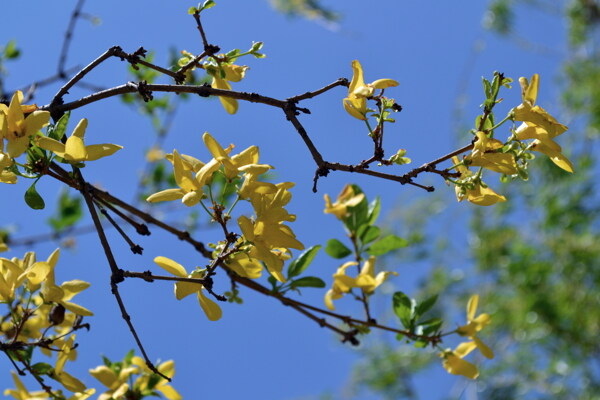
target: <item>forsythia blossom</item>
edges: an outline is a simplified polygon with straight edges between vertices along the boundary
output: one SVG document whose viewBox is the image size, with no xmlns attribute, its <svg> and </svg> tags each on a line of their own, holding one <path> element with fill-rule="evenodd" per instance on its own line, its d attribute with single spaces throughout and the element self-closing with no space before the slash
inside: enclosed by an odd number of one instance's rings
<svg viewBox="0 0 600 400">
<path fill-rule="evenodd" d="M 376 258 L 372 255 L 364 264 L 356 278 L 346 275 L 346 271 L 349 267 L 358 265 L 358 263 L 353 261 L 346 263 L 339 267 L 333 276 L 334 280 L 332 287 L 325 295 L 325 303 L 328 309 L 334 310 L 333 300 L 340 299 L 344 294 L 349 292 L 354 288 L 360 288 L 366 294 L 371 294 L 379 286 L 391 275 L 398 275 L 396 272 L 382 271 L 375 275 L 375 264 Z"/>
<path fill-rule="evenodd" d="M 77 125 L 71 135 L 64 144 L 61 142 L 46 136 L 42 136 L 37 139 L 37 145 L 46 150 L 50 151 L 69 162 L 73 162 L 94 161 L 113 154 L 124 147 L 113 144 L 84 145 L 84 138 L 87 125 L 87 119 L 83 118 Z"/>
<path fill-rule="evenodd" d="M 338 219 L 343 220 L 348 214 L 347 208 L 356 206 L 365 199 L 364 193 L 360 193 L 356 194 L 352 185 L 346 185 L 338 195 L 335 203 L 332 203 L 329 195 L 327 194 L 324 195 L 325 205 L 326 203 L 324 212 L 327 213 L 334 214 Z"/>
<path fill-rule="evenodd" d="M 562 149 L 553 139 L 565 132 L 568 128 L 560 123 L 542 108 L 534 105 L 537 99 L 539 84 L 539 74 L 534 74 L 530 82 L 522 76 L 519 80 L 522 90 L 522 104 L 514 109 L 514 119 L 523 122 L 515 132 L 517 139 L 521 140 L 534 139 L 530 149 L 546 154 L 557 166 L 569 172 L 573 172 L 573 166 L 569 159 L 562 154 Z"/>
<path fill-rule="evenodd" d="M 455 186 L 456 195 L 459 202 L 466 198 L 471 203 L 483 206 L 489 206 L 497 203 L 506 201 L 505 197 L 496 193 L 490 188 L 484 185 L 479 177 L 473 174 L 468 168 L 463 165 L 459 165 L 459 161 L 457 157 L 453 157 L 452 159 L 455 165 L 459 166 L 455 167 L 460 174 L 459 182 L 462 184 Z"/>
<path fill-rule="evenodd" d="M 199 303 L 209 320 L 214 321 L 219 320 L 222 315 L 222 311 L 218 305 L 203 293 L 204 286 L 202 284 L 193 282 L 182 281 L 175 284 L 175 295 L 178 301 L 191 294 L 196 293 Z M 159 256 L 154 259 L 154 262 L 159 266 L 168 272 L 176 276 L 183 278 L 188 278 L 203 279 L 203 272 L 196 270 L 189 274 L 182 265 L 166 257 Z"/>
<path fill-rule="evenodd" d="M 352 61 L 353 76 L 348 89 L 348 96 L 343 101 L 344 108 L 350 115 L 358 119 L 363 120 L 367 119 L 366 114 L 368 110 L 366 102 L 368 97 L 373 96 L 375 89 L 386 89 L 384 88 L 399 86 L 398 82 L 392 79 L 380 79 L 365 85 L 362 66 L 358 60 Z"/>
</svg>

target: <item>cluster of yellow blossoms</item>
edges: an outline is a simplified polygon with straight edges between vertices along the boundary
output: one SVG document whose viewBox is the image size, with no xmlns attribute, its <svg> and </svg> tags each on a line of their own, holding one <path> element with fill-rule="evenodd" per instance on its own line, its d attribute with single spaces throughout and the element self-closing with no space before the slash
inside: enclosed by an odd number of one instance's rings
<svg viewBox="0 0 600 400">
<path fill-rule="evenodd" d="M 0 334 L 7 343 L 23 342 L 33 346 L 43 343 L 39 347 L 46 356 L 58 355 L 55 366 L 46 372 L 49 377 L 61 383 L 66 390 L 82 394 L 87 390 L 84 384 L 64 370 L 66 362 L 75 360 L 77 355 L 74 344 L 75 336 L 72 332 L 81 317 L 94 315 L 90 310 L 71 301 L 73 297 L 90 286 L 88 282 L 73 280 L 57 285 L 54 276 L 54 272 L 59 256 L 58 248 L 44 261 L 37 261 L 35 253 L 27 253 L 23 259 L 0 258 L 0 302 L 11 304 L 11 314 L 2 319 L 0 326 Z M 18 387 L 16 393 L 22 392 L 23 387 L 15 374 L 13 378 Z M 14 395 L 12 390 L 4 393 Z M 52 328 L 53 335 L 47 336 Z"/>
<path fill-rule="evenodd" d="M 251 146 L 237 154 L 231 155 L 233 144 L 224 149 L 209 133 L 205 133 L 202 139 L 213 157 L 207 164 L 189 155 L 181 155 L 175 150 L 167 158 L 173 165 L 175 178 L 178 188 L 166 189 L 148 197 L 146 201 L 153 202 L 180 200 L 187 206 L 194 206 L 210 195 L 210 187 L 215 173 L 222 174 L 228 184 L 237 184 L 241 178 L 241 183 L 237 188 L 237 201 L 242 200 L 248 201 L 253 207 L 255 217 L 240 216 L 237 221 L 242 234 L 234 245 L 237 250 L 228 255 L 224 261 L 226 266 L 241 276 L 253 279 L 260 277 L 264 266 L 274 278 L 281 282 L 286 280 L 282 272 L 284 261 L 290 257 L 289 248 L 302 250 L 304 246 L 285 222 L 295 222 L 295 215 L 288 213 L 285 207 L 291 199 L 290 189 L 295 185 L 289 182 L 275 184 L 257 180 L 260 176 L 274 167 L 258 163 L 259 151 L 256 146 Z M 175 287 L 176 298 L 180 299 L 196 291 L 201 306 L 210 320 L 218 320 L 221 316 L 221 311 L 218 305 L 203 295 L 201 283 L 179 282 Z M 176 262 L 165 257 L 158 257 L 154 260 L 160 267 L 177 276 L 191 278 L 204 278 L 204 270 L 197 269 L 188 274 L 184 267 Z M 220 243 L 216 247 L 215 258 L 223 247 Z M 218 204 L 212 204 L 213 209 Z"/>
<path fill-rule="evenodd" d="M 469 300 L 467 306 L 467 324 L 459 327 L 456 331 L 459 335 L 469 338 L 470 341 L 460 343 L 454 350 L 446 349 L 438 355 L 443 359 L 443 366 L 450 374 L 461 375 L 473 379 L 477 378 L 479 374 L 477 367 L 471 363 L 463 359 L 476 348 L 488 359 L 492 359 L 494 355 L 493 351 L 479 338 L 475 335 L 491 322 L 491 318 L 486 312 L 475 317 L 479 299 L 479 295 L 473 295 Z"/>
<path fill-rule="evenodd" d="M 476 139 L 472 152 L 460 162 L 457 157 L 453 157 L 454 166 L 460 174 L 459 185 L 455 186 L 458 201 L 465 199 L 477 205 L 487 206 L 506 201 L 505 197 L 496 193 L 481 181 L 480 173 L 474 174 L 467 166 L 477 166 L 509 176 L 514 176 L 518 174 L 518 168 L 514 153 L 502 151 L 512 142 L 520 143 L 529 140 L 533 140 L 525 147 L 525 151 L 531 150 L 540 152 L 546 155 L 559 167 L 568 172 L 573 172 L 573 165 L 562 153 L 562 149 L 553 139 L 567 130 L 566 126 L 561 124 L 544 109 L 535 105 L 539 87 L 539 77 L 536 73 L 529 82 L 524 76 L 519 79 L 522 91 L 522 103 L 511 111 L 511 119 L 522 122 L 507 143 L 491 138 L 487 133 L 482 131 L 476 132 Z"/>
<path fill-rule="evenodd" d="M 20 90 L 14 93 L 9 106 L 0 103 L 0 182 L 12 184 L 17 183 L 17 175 L 8 169 L 14 165 L 14 159 L 20 156 L 28 149 L 30 142 L 30 138 L 34 135 L 49 123 L 50 113 L 46 111 L 38 111 L 36 105 L 22 105 L 23 94 Z"/>
<path fill-rule="evenodd" d="M 43 149 L 51 152 L 66 162 L 75 163 L 86 161 L 93 161 L 113 154 L 123 147 L 114 144 L 84 145 L 85 130 L 87 126 L 87 119 L 82 119 L 65 143 L 39 133 L 41 129 L 49 124 L 50 112 L 38 110 L 36 105 L 22 105 L 23 95 L 22 91 L 16 91 L 13 96 L 9 105 L 0 104 L 0 182 L 12 184 L 17 183 L 17 175 L 13 169 L 15 159 L 23 154 L 30 148 L 31 138 L 36 137 L 33 143 Z"/>
</svg>

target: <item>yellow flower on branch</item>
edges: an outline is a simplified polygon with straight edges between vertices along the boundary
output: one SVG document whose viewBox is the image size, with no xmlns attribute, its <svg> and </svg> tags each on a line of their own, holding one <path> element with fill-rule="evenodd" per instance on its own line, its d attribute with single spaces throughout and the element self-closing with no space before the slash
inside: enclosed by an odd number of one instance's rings
<svg viewBox="0 0 600 400">
<path fill-rule="evenodd" d="M 144 393 L 155 390 L 160 392 L 169 400 L 181 400 L 182 396 L 170 385 L 168 380 L 156 374 L 149 369 L 142 357 L 134 356 L 131 361 L 133 365 L 137 366 L 141 372 L 141 376 L 136 379 L 133 386 L 138 391 Z M 170 378 L 174 377 L 175 371 L 174 360 L 169 360 L 157 365 L 157 370 L 164 375 Z"/>
<path fill-rule="evenodd" d="M 232 88 L 229 82 L 238 82 L 243 79 L 248 68 L 247 66 L 242 66 L 231 64 L 220 63 L 220 67 L 213 67 L 206 70 L 214 77 L 211 84 L 212 88 L 227 90 L 231 90 Z M 219 96 L 222 105 L 229 114 L 236 114 L 238 107 L 238 101 L 234 98 Z M 221 73 L 221 69 L 224 73 L 224 77 Z"/>
<path fill-rule="evenodd" d="M 16 389 L 6 389 L 3 394 L 6 396 L 11 396 L 17 400 L 45 400 L 49 399 L 49 395 L 44 391 L 29 392 L 15 372 L 11 370 L 11 373 Z"/>
<path fill-rule="evenodd" d="M 373 96 L 375 89 L 384 89 L 390 87 L 394 87 L 400 85 L 397 81 L 390 79 L 380 79 L 365 85 L 362 66 L 358 60 L 352 61 L 353 76 L 348 89 L 348 96 L 343 101 L 344 109 L 352 116 L 361 120 L 366 120 L 367 106 L 367 98 Z"/>
<path fill-rule="evenodd" d="M 355 193 L 352 185 L 346 185 L 338 195 L 335 203 L 332 203 L 329 194 L 324 194 L 325 206 L 324 213 L 334 214 L 338 219 L 343 220 L 348 214 L 347 208 L 356 206 L 365 199 L 364 193 Z"/>
<path fill-rule="evenodd" d="M 463 359 L 467 355 L 477 347 L 474 342 L 464 342 L 459 344 L 455 350 L 448 349 L 438 354 L 443 360 L 443 367 L 451 374 L 464 376 L 471 379 L 475 379 L 479 376 L 479 372 L 476 366 L 469 362 Z"/>
<path fill-rule="evenodd" d="M 175 283 L 175 295 L 178 300 L 180 300 L 196 292 L 199 303 L 209 320 L 214 321 L 219 320 L 222 315 L 222 311 L 219 305 L 204 295 L 203 291 L 204 287 L 201 283 L 183 281 Z M 166 257 L 158 256 L 153 260 L 156 264 L 168 272 L 178 277 L 185 278 L 203 279 L 203 275 L 202 271 L 194 271 L 189 274 L 182 265 Z"/>
<path fill-rule="evenodd" d="M 99 396 L 98 400 L 122 399 L 129 389 L 129 385 L 128 382 L 131 375 L 139 373 L 139 368 L 135 366 L 126 366 L 120 369 L 118 373 L 106 365 L 102 365 L 88 371 L 90 374 L 108 388 L 109 390 Z"/>
<path fill-rule="evenodd" d="M 8 107 L 4 104 L 0 104 L 0 140 L 7 139 L 7 153 L 12 158 L 16 158 L 26 151 L 29 146 L 29 139 L 43 127 L 49 124 L 50 113 L 46 111 L 39 111 L 35 105 L 22 105 L 23 95 L 22 91 L 16 91 L 14 94 Z M 30 113 L 26 118 L 24 113 Z"/>
<path fill-rule="evenodd" d="M 508 175 L 513 175 L 518 173 L 517 166 L 513 154 L 498 152 L 503 146 L 502 142 L 496 139 L 491 139 L 484 132 L 480 131 L 476 133 L 478 140 L 474 143 L 474 147 L 471 154 L 465 158 L 471 166 L 480 166 L 496 172 Z"/>
<path fill-rule="evenodd" d="M 86 390 L 86 386 L 81 381 L 64 371 L 64 367 L 66 363 L 70 358 L 70 354 L 75 348 L 74 343 L 75 335 L 71 335 L 63 344 L 60 349 L 57 357 L 57 361 L 52 374 L 51 373 L 51 378 L 61 383 L 69 391 L 77 393 L 83 392 Z"/>
<path fill-rule="evenodd" d="M 391 275 L 398 276 L 397 272 L 386 271 L 382 271 L 375 275 L 375 266 L 376 256 L 371 256 L 364 264 L 356 278 L 346 275 L 346 270 L 353 265 L 358 265 L 357 261 L 348 262 L 339 267 L 333 276 L 334 280 L 332 287 L 325 295 L 325 304 L 330 310 L 334 310 L 333 300 L 340 299 L 344 294 L 349 292 L 353 288 L 360 288 L 366 294 L 371 294 Z"/>
<path fill-rule="evenodd" d="M 493 351 L 482 341 L 475 335 L 491 322 L 491 317 L 486 313 L 475 316 L 478 304 L 479 296 L 476 294 L 471 296 L 467 304 L 467 324 L 459 327 L 457 330 L 457 334 L 470 338 L 483 355 L 487 358 L 490 359 L 494 357 Z"/>
<path fill-rule="evenodd" d="M 455 190 L 458 202 L 462 201 L 466 198 L 470 202 L 477 205 L 485 206 L 489 206 L 497 203 L 506 201 L 505 197 L 496 193 L 490 188 L 486 186 L 483 186 L 481 180 L 473 180 L 474 177 L 472 171 L 463 165 L 461 165 L 456 168 L 461 175 L 459 179 L 465 185 L 456 185 Z M 452 159 L 455 165 L 459 164 L 459 161 L 457 157 L 453 157 Z"/>
<path fill-rule="evenodd" d="M 44 149 L 52 152 L 67 161 L 73 162 L 94 161 L 113 154 L 124 147 L 112 144 L 84 145 L 84 138 L 88 122 L 85 118 L 78 123 L 70 137 L 63 143 L 49 137 L 43 136 L 37 138 L 37 145 Z"/>
<path fill-rule="evenodd" d="M 572 163 L 562 153 L 562 149 L 553 139 L 565 132 L 568 128 L 559 122 L 542 108 L 534 105 L 536 101 L 539 87 L 539 78 L 538 74 L 534 74 L 530 82 L 522 76 L 519 80 L 522 90 L 522 104 L 514 109 L 514 119 L 523 122 L 515 132 L 517 139 L 521 140 L 534 139 L 531 149 L 546 154 L 556 165 L 565 170 L 572 173 L 574 171 Z"/>
</svg>

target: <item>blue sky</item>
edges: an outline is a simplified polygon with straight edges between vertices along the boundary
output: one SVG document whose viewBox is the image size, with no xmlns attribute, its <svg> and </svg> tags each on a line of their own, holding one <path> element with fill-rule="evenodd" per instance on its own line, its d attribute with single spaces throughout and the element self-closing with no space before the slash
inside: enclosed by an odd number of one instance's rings
<svg viewBox="0 0 600 400">
<path fill-rule="evenodd" d="M 282 99 L 324 86 L 340 77 L 351 77 L 350 61 L 358 58 L 364 67 L 366 82 L 381 78 L 396 78 L 401 86 L 386 92 L 405 108 L 396 117 L 397 123 L 387 128 L 386 149 L 389 156 L 399 148 L 406 148 L 416 167 L 458 147 L 456 128 L 467 126 L 478 114 L 482 75 L 490 77 L 495 69 L 513 78 L 541 73 L 540 105 L 556 110 L 558 63 L 565 52 L 564 29 L 555 17 L 539 14 L 524 6 L 516 16 L 520 40 L 500 40 L 481 28 L 487 2 L 347 1 L 331 4 L 344 16 L 336 30 L 311 21 L 288 18 L 272 10 L 267 1 L 221 1 L 203 17 L 209 40 L 223 50 L 248 48 L 252 41 L 263 41 L 267 59 L 244 59 L 250 69 L 242 82 L 234 83 L 234 90 L 251 91 Z M 309 320 L 274 302 L 249 292 L 243 293 L 244 305 L 223 305 L 224 317 L 217 323 L 208 322 L 194 300 L 175 301 L 170 284 L 126 281 L 120 289 L 152 359 L 175 359 L 177 368 L 174 385 L 187 398 L 225 398 L 308 399 L 326 392 L 341 398 L 357 353 Z M 342 239 L 342 229 L 331 216 L 323 216 L 323 193 L 337 194 L 346 182 L 358 183 L 370 196 L 381 195 L 385 215 L 417 197 L 427 202 L 428 196 L 417 188 L 337 172 L 319 181 L 319 194 L 311 193 L 314 166 L 300 138 L 280 111 L 262 105 L 242 103 L 236 116 L 227 115 L 218 101 L 195 98 L 180 107 L 164 147 L 208 159 L 200 136 L 207 130 L 223 144 L 235 143 L 238 150 L 256 143 L 261 149 L 261 161 L 276 166 L 276 180 L 297 182 L 289 209 L 299 216 L 292 228 L 306 245 L 322 243 L 334 236 Z M 98 27 L 84 20 L 78 22 L 67 66 L 84 66 L 114 44 L 131 53 L 141 46 L 156 53 L 155 62 L 165 65 L 170 47 L 197 53 L 202 47 L 193 20 L 185 12 L 194 2 L 145 1 L 87 2 L 84 11 L 102 19 Z M 101 362 L 99 353 L 117 360 L 135 346 L 110 294 L 108 283 L 109 271 L 95 235 L 79 237 L 74 251 L 63 251 L 57 270 L 57 282 L 78 278 L 92 282 L 92 288 L 76 299 L 94 312 L 91 332 L 78 334 L 80 358 L 68 371 L 101 390 L 101 385 L 85 372 Z M 155 140 L 150 122 L 115 97 L 73 112 L 72 121 L 89 118 L 88 143 L 119 143 L 126 148 L 113 157 L 90 164 L 84 171 L 86 178 L 124 199 L 131 199 L 146 151 Z M 5 5 L 1 44 L 15 38 L 24 55 L 9 65 L 5 88 L 18 88 L 55 73 L 63 36 L 74 1 L 65 1 L 59 6 L 50 2 L 11 2 Z M 371 145 L 360 122 L 348 116 L 341 106 L 345 88 L 340 88 L 303 103 L 313 114 L 299 117 L 327 161 L 354 163 L 368 157 Z M 12 225 L 17 231 L 15 237 L 48 231 L 43 222 L 53 213 L 58 187 L 49 179 L 43 179 L 37 187 L 48 203 L 46 211 L 30 211 L 21 201 L 27 182 L 1 187 L 0 204 L 4 210 L 0 226 Z M 193 251 L 177 241 L 168 240 L 156 233 L 138 241 L 146 249 L 143 256 L 133 256 L 112 232 L 110 237 L 122 267 L 134 270 L 154 269 L 152 259 L 159 254 L 170 257 L 189 267 L 203 263 Z M 88 81 L 107 88 L 129 81 L 125 63 L 112 58 L 91 74 Z M 438 367 L 428 377 L 440 382 L 437 389 L 424 380 L 417 380 L 417 389 L 427 398 L 440 398 L 449 392 L 457 380 Z M 444 215 L 464 215 L 467 204 L 454 205 L 453 190 L 434 177 L 422 177 L 424 183 L 433 184 L 449 204 Z M 424 272 L 408 266 L 394 266 L 402 274 L 393 283 L 408 294 Z M 327 281 L 338 265 L 322 253 L 311 268 Z M 48 104 L 59 85 L 39 89 L 34 102 Z M 518 88 L 505 92 L 506 110 L 521 101 Z M 44 259 L 58 244 L 49 242 L 33 248 Z M 303 297 L 321 306 L 323 292 L 306 290 Z M 209 229 L 198 233 L 199 241 L 218 240 Z M 89 92 L 75 88 L 65 100 L 77 99 Z M 466 241 L 467 231 L 455 226 L 456 240 Z M 390 228 L 400 233 L 402 221 L 392 221 Z M 26 249 L 20 248 L 2 256 L 20 256 Z M 10 368 L 7 361 L 1 360 L 2 371 Z M 542 44 L 533 50 L 523 43 Z M 390 299 L 377 299 L 384 306 Z"/>
</svg>

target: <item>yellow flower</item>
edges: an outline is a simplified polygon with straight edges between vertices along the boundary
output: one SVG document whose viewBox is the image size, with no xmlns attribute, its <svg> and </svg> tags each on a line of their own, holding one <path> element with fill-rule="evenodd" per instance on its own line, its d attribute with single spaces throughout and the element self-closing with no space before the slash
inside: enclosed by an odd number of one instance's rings
<svg viewBox="0 0 600 400">
<path fill-rule="evenodd" d="M 497 203 L 506 201 L 505 197 L 494 192 L 491 188 L 482 186 L 481 181 L 476 182 L 471 182 L 467 184 L 473 186 L 469 188 L 464 188 L 458 185 L 455 186 L 456 195 L 459 202 L 467 198 L 468 201 L 474 204 L 484 206 L 489 206 Z M 457 171 L 461 174 L 460 179 L 462 182 L 472 180 L 472 172 L 468 168 L 463 165 L 457 166 Z M 455 165 L 459 163 L 458 157 L 451 157 Z"/>
<path fill-rule="evenodd" d="M 539 84 L 539 74 L 534 74 L 530 82 L 522 76 L 519 80 L 522 91 L 522 103 L 514 109 L 514 119 L 518 121 L 528 122 L 545 129 L 552 138 L 564 133 L 568 128 L 560 123 L 542 108 L 534 105 L 537 99 Z"/>
<path fill-rule="evenodd" d="M 69 339 L 65 341 L 61 347 L 57 357 L 57 361 L 52 374 L 51 373 L 51 378 L 56 380 L 62 384 L 66 389 L 72 392 L 82 392 L 86 390 L 86 386 L 76 378 L 64 371 L 64 366 L 69 357 L 70 353 L 74 350 L 74 345 L 75 335 L 71 335 Z"/>
<path fill-rule="evenodd" d="M 493 351 L 475 335 L 491 322 L 491 317 L 486 313 L 481 314 L 477 317 L 475 316 L 478 304 L 479 296 L 476 294 L 471 296 L 467 305 L 467 324 L 459 327 L 457 330 L 458 335 L 469 337 L 484 356 L 490 359 L 494 357 Z"/>
<path fill-rule="evenodd" d="M 11 396 L 17 400 L 44 400 L 49 399 L 48 394 L 44 391 L 29 392 L 15 372 L 11 370 L 11 373 L 16 389 L 6 389 L 3 394 L 6 396 Z"/>
<path fill-rule="evenodd" d="M 342 220 L 347 217 L 348 213 L 347 208 L 356 206 L 365 199 L 364 193 L 355 194 L 353 186 L 347 184 L 338 195 L 335 203 L 332 203 L 329 194 L 324 194 L 325 206 L 324 213 L 330 213 L 335 215 L 338 219 Z"/>
<path fill-rule="evenodd" d="M 52 152 L 58 156 L 68 161 L 76 162 L 89 161 L 94 161 L 113 154 L 124 147 L 112 144 L 85 145 L 84 142 L 85 131 L 88 123 L 84 117 L 78 124 L 71 135 L 64 144 L 61 142 L 46 136 L 37 137 L 37 145 L 44 149 Z"/>
<path fill-rule="evenodd" d="M 371 294 L 379 286 L 391 275 L 398 275 L 396 272 L 382 271 L 375 275 L 375 265 L 376 257 L 371 256 L 363 265 L 359 274 L 354 278 L 346 275 L 346 269 L 354 265 L 358 265 L 358 262 L 347 262 L 340 267 L 333 276 L 334 280 L 332 287 L 325 295 L 325 304 L 330 310 L 334 310 L 334 306 L 332 301 L 341 298 L 344 294 L 349 292 L 353 288 L 360 288 L 366 294 Z"/>
<path fill-rule="evenodd" d="M 553 140 L 551 135 L 545 129 L 530 122 L 524 122 L 519 126 L 515 132 L 516 137 L 520 140 L 535 139 L 531 145 L 531 149 L 545 154 L 549 157 L 551 161 L 564 170 L 572 173 L 574 170 L 573 165 L 569 159 L 562 154 L 562 148 Z"/>
<path fill-rule="evenodd" d="M 203 284 L 192 282 L 182 282 L 184 281 L 175 283 L 175 295 L 178 300 L 182 299 L 193 293 L 196 293 L 201 307 L 210 321 L 214 321 L 219 320 L 222 315 L 222 311 L 219 306 L 219 305 L 204 295 L 202 289 L 204 289 Z M 176 276 L 184 278 L 191 278 L 200 279 L 204 277 L 201 271 L 193 271 L 192 273 L 188 274 L 184 267 L 175 261 L 165 257 L 159 256 L 154 259 L 154 262 L 159 266 L 168 272 Z"/>
<path fill-rule="evenodd" d="M 211 85 L 213 88 L 227 90 L 232 90 L 231 86 L 228 82 L 238 82 L 243 79 L 248 68 L 247 66 L 242 66 L 231 64 L 226 64 L 222 63 L 220 66 L 225 73 L 225 77 L 221 77 L 221 73 L 219 68 L 209 69 L 208 71 L 213 77 Z M 230 114 L 236 114 L 238 107 L 238 103 L 236 99 L 220 96 L 219 99 L 226 111 Z"/>
<path fill-rule="evenodd" d="M 455 350 L 448 349 L 438 354 L 443 360 L 443 367 L 450 373 L 456 375 L 461 375 L 471 379 L 476 379 L 479 374 L 477 367 L 471 363 L 462 359 L 476 348 L 475 342 L 464 342 L 459 344 Z"/>
<path fill-rule="evenodd" d="M 139 368 L 135 366 L 126 366 L 119 370 L 118 374 L 112 369 L 106 365 L 102 365 L 88 371 L 90 374 L 108 388 L 109 390 L 98 397 L 98 400 L 104 400 L 119 399 L 126 394 L 129 389 L 129 383 L 128 385 L 129 377 L 133 374 L 139 374 Z"/>
<path fill-rule="evenodd" d="M 539 106 L 534 106 L 537 96 L 539 84 L 539 77 L 536 73 L 532 78 L 530 83 L 523 77 L 519 79 L 522 90 L 522 104 L 514 109 L 514 119 L 523 122 L 515 132 L 516 136 L 520 140 L 535 139 L 531 148 L 536 151 L 546 154 L 556 165 L 565 170 L 572 173 L 574 169 L 572 163 L 561 153 L 562 149 L 553 139 L 565 132 L 568 128 L 564 125 L 560 124 L 556 119 Z"/>
<path fill-rule="evenodd" d="M 397 81 L 390 79 L 380 79 L 365 85 L 362 66 L 358 60 L 352 61 L 353 77 L 350 83 L 348 91 L 348 95 L 343 101 L 344 109 L 352 116 L 361 120 L 366 120 L 367 106 L 366 104 L 367 98 L 373 96 L 375 89 L 384 89 L 390 87 L 394 87 L 400 85 Z"/>
<path fill-rule="evenodd" d="M 134 356 L 131 362 L 141 370 L 143 374 L 134 381 L 134 388 L 138 391 L 144 393 L 149 390 L 157 390 L 163 394 L 166 399 L 173 400 L 181 400 L 182 396 L 170 385 L 168 380 L 153 373 L 147 366 L 144 360 L 138 356 Z M 174 360 L 169 360 L 157 366 L 157 370 L 164 375 L 171 378 L 175 375 Z"/>
<path fill-rule="evenodd" d="M 240 153 L 230 157 L 229 153 L 232 147 L 227 151 L 218 143 L 214 137 L 207 132 L 205 132 L 202 137 L 205 145 L 212 155 L 224 168 L 225 175 L 228 179 L 232 179 L 238 176 L 241 167 L 247 166 L 258 162 L 259 155 L 258 146 L 251 146 L 241 152 Z"/>
<path fill-rule="evenodd" d="M 29 145 L 29 138 L 49 123 L 50 113 L 46 111 L 38 111 L 36 106 L 22 105 L 23 95 L 21 91 L 16 91 L 14 94 L 8 107 L 4 104 L 0 104 L 0 142 L 3 138 L 8 141 L 7 148 L 8 155 L 12 158 L 16 158 L 26 151 Z M 30 113 L 26 118 L 23 113 Z"/>
<path fill-rule="evenodd" d="M 84 307 L 69 301 L 76 295 L 89 287 L 90 283 L 79 280 L 73 280 L 64 282 L 59 286 L 56 285 L 55 280 L 54 269 L 60 254 L 59 249 L 56 249 L 49 257 L 46 263 L 36 263 L 31 268 L 32 272 L 36 272 L 39 280 L 39 275 L 45 276 L 41 282 L 42 286 L 41 291 L 46 302 L 53 302 L 61 305 L 67 310 L 77 315 L 84 316 L 93 316 L 93 312 Z M 41 267 L 35 268 L 36 264 L 41 264 Z"/>
<path fill-rule="evenodd" d="M 496 172 L 508 175 L 513 175 L 518 173 L 517 167 L 513 154 L 497 152 L 496 150 L 503 148 L 503 143 L 496 139 L 490 139 L 484 132 L 478 131 L 476 135 L 478 139 L 475 143 L 471 154 L 464 159 L 469 160 L 469 165 L 483 167 Z"/>
</svg>

